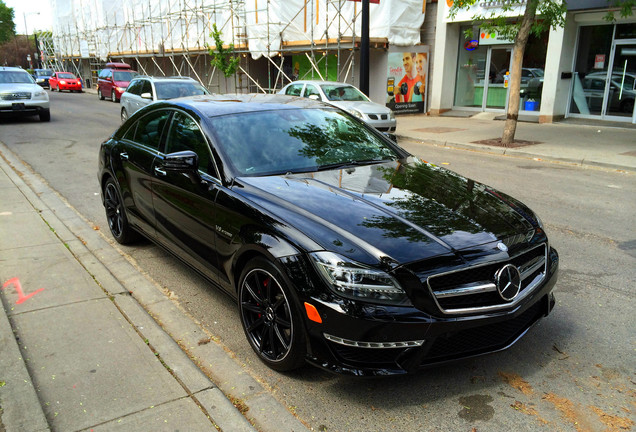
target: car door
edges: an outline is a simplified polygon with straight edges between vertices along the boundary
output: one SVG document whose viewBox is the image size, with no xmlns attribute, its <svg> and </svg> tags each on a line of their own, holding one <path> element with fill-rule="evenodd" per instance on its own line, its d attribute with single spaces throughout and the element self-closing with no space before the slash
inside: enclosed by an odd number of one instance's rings
<svg viewBox="0 0 636 432">
<path fill-rule="evenodd" d="M 131 115 L 139 109 L 138 103 L 143 85 L 143 80 L 134 80 L 122 95 L 120 102 L 122 106 L 127 112 L 129 116 Z"/>
<path fill-rule="evenodd" d="M 143 80 L 143 84 L 141 90 L 139 98 L 137 100 L 137 105 L 138 103 L 137 110 L 153 102 L 155 98 L 154 97 L 154 93 L 152 83 L 148 80 Z M 149 94 L 149 99 L 148 97 Z"/>
<path fill-rule="evenodd" d="M 192 116 L 181 111 L 175 111 L 167 134 L 164 152 L 155 160 L 153 181 L 154 207 L 158 240 L 176 254 L 213 280 L 218 281 L 218 259 L 215 245 L 216 219 L 215 200 L 220 183 L 208 142 L 199 125 L 200 121 Z M 165 169 L 165 159 L 168 154 L 190 150 L 196 153 L 199 161 L 198 172 L 195 176 Z"/>
<path fill-rule="evenodd" d="M 120 167 L 116 170 L 124 204 L 127 209 L 127 215 L 131 223 L 150 237 L 155 237 L 155 219 L 152 192 L 152 181 L 154 177 L 154 162 L 158 155 L 164 132 L 172 111 L 163 109 L 153 111 L 145 115 L 132 124 L 114 150 L 113 157 L 119 160 Z"/>
</svg>

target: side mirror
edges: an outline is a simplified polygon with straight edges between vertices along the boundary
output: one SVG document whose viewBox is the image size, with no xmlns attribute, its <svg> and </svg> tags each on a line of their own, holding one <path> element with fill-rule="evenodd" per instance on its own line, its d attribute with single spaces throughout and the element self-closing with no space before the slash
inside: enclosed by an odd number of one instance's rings
<svg viewBox="0 0 636 432">
<path fill-rule="evenodd" d="M 139 96 L 143 99 L 147 99 L 152 100 L 152 94 L 148 92 L 144 93 L 143 93 Z"/>
<path fill-rule="evenodd" d="M 186 174 L 193 184 L 198 184 L 200 180 L 198 172 L 198 155 L 192 151 L 188 150 L 167 154 L 165 157 L 163 167 L 166 171 Z"/>
<path fill-rule="evenodd" d="M 309 95 L 308 98 L 312 100 L 319 101 L 321 100 L 319 95 L 313 94 L 311 95 Z"/>
<path fill-rule="evenodd" d="M 163 166 L 166 171 L 182 172 L 195 171 L 195 173 L 198 169 L 198 155 L 192 151 L 188 150 L 167 154 L 165 157 Z"/>
</svg>

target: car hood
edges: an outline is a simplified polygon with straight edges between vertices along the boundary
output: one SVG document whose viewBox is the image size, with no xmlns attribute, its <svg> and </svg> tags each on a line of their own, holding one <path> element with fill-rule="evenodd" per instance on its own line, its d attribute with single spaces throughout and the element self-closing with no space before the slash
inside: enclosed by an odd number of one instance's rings
<svg viewBox="0 0 636 432">
<path fill-rule="evenodd" d="M 361 101 L 329 101 L 329 103 L 340 108 L 345 110 L 354 109 L 359 111 L 363 113 L 372 114 L 388 114 L 392 111 L 387 107 L 373 102 Z"/>
<path fill-rule="evenodd" d="M 500 241 L 510 247 L 529 241 L 538 225 L 535 215 L 519 202 L 495 190 L 440 167 L 411 158 L 400 161 L 304 174 L 262 177 L 244 177 L 237 179 L 235 190 L 265 209 L 287 227 L 295 227 L 323 249 L 337 252 L 356 260 L 369 263 L 390 262 L 398 265 L 446 254 L 474 250 L 482 244 L 493 250 Z"/>
<path fill-rule="evenodd" d="M 41 87 L 36 84 L 32 83 L 11 83 L 7 84 L 0 84 L 0 92 L 4 93 L 9 92 L 28 92 L 41 91 Z"/>
</svg>

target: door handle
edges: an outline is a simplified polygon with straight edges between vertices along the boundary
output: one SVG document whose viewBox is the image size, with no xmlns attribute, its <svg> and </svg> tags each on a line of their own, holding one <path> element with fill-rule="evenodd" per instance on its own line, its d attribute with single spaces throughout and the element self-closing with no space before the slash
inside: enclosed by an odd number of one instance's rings
<svg viewBox="0 0 636 432">
<path fill-rule="evenodd" d="M 130 159 L 129 158 L 128 154 L 126 153 L 128 152 L 121 152 L 120 155 L 121 159 L 126 160 Z"/>
<path fill-rule="evenodd" d="M 154 170 L 156 174 L 161 176 L 165 176 L 167 175 L 166 171 L 162 169 L 159 167 L 155 167 Z"/>
</svg>

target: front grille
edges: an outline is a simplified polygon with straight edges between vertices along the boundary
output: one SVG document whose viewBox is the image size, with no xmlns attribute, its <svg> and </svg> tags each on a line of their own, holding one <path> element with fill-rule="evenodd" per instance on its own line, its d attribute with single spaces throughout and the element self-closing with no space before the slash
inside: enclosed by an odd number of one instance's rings
<svg viewBox="0 0 636 432">
<path fill-rule="evenodd" d="M 537 302 L 525 312 L 513 319 L 444 335 L 437 337 L 427 355 L 424 363 L 434 363 L 456 358 L 480 354 L 505 348 L 511 344 L 542 316 L 544 302 Z"/>
<path fill-rule="evenodd" d="M 507 260 L 488 263 L 459 270 L 431 276 L 425 282 L 442 312 L 448 314 L 468 314 L 494 311 L 514 306 L 531 293 L 534 288 L 545 278 L 547 271 L 547 246 L 543 244 L 517 255 Z M 521 287 L 519 292 L 512 302 L 505 301 L 498 293 L 494 274 L 506 264 L 511 264 L 518 268 L 521 275 Z"/>
<path fill-rule="evenodd" d="M 388 119 L 388 115 L 386 114 L 368 114 L 369 118 L 373 120 L 377 120 L 381 119 L 382 120 L 386 120 Z"/>
<path fill-rule="evenodd" d="M 13 92 L 11 93 L 4 93 L 0 94 L 0 99 L 3 100 L 27 100 L 31 99 L 31 93 L 29 92 Z"/>
</svg>

